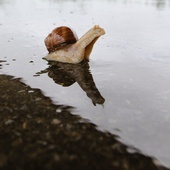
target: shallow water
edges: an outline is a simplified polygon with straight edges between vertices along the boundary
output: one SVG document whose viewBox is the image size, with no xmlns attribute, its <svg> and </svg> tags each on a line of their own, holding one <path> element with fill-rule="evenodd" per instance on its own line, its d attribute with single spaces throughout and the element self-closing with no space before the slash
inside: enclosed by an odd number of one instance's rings
<svg viewBox="0 0 170 170">
<path fill-rule="evenodd" d="M 32 87 L 41 89 L 45 95 L 51 97 L 54 103 L 72 106 L 76 108 L 71 113 L 80 115 L 94 123 L 102 130 L 111 132 L 120 136 L 120 140 L 139 149 L 145 154 L 152 156 L 158 159 L 162 164 L 170 167 L 170 129 L 169 125 L 170 121 L 170 24 L 170 0 L 122 0 L 94 1 L 44 0 L 35 1 L 17 0 L 0 0 L 0 74 L 9 74 L 17 77 L 21 77 L 26 83 Z M 92 75 L 90 79 L 83 79 L 81 75 L 75 76 L 71 86 L 63 87 L 63 82 L 55 83 L 53 76 L 49 72 L 49 66 L 47 62 L 41 58 L 48 54 L 44 44 L 44 39 L 51 30 L 56 27 L 62 25 L 66 25 L 72 27 L 77 33 L 79 37 L 95 24 L 98 24 L 105 29 L 106 34 L 97 41 L 90 57 L 89 68 Z M 82 82 L 79 80 L 86 80 L 94 83 L 99 93 L 105 100 L 103 105 L 94 105 L 94 98 L 86 96 L 88 87 L 84 87 L 75 81 Z M 86 70 L 90 76 L 88 69 Z"/>
</svg>

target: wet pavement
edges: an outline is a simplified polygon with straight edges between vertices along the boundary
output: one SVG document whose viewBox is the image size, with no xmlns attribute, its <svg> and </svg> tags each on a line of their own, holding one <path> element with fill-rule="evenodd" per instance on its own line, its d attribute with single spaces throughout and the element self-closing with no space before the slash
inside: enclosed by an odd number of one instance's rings
<svg viewBox="0 0 170 170">
<path fill-rule="evenodd" d="M 169 134 L 170 130 L 169 126 L 170 118 L 170 49 L 170 25 L 169 21 L 170 15 L 170 0 L 114 1 L 83 1 L 79 0 L 75 1 L 54 1 L 42 0 L 36 1 L 16 0 L 12 1 L 8 0 L 0 0 L 0 74 L 10 75 L 21 78 L 22 81 L 32 87 L 39 89 L 52 100 L 53 104 L 73 107 L 71 113 L 87 119 L 103 132 L 107 131 L 120 137 L 119 140 L 128 146 L 130 145 L 138 149 L 145 155 L 156 158 L 163 165 L 170 167 L 170 138 Z M 82 68 L 80 65 L 73 67 L 66 64 L 52 64 L 42 59 L 47 53 L 44 43 L 44 39 L 56 26 L 65 25 L 72 27 L 77 33 L 79 37 L 95 24 L 98 24 L 105 29 L 106 33 L 95 45 L 91 55 L 89 63 L 84 63 Z"/>
<path fill-rule="evenodd" d="M 71 169 L 105 169 L 112 170 L 110 169 L 125 170 L 169 170 L 164 167 L 159 165 L 156 159 L 144 155 L 138 150 L 132 147 L 125 145 L 119 141 L 117 136 L 108 132 L 104 133 L 97 130 L 95 125 L 80 117 L 81 116 L 71 114 L 72 107 L 52 104 L 51 100 L 43 95 L 39 89 L 33 89 L 23 83 L 18 79 L 8 76 L 0 75 L 0 111 L 1 115 L 0 122 L 0 169 L 5 170 L 12 169 L 16 170 L 21 169 L 37 170 L 38 169 L 64 169 L 62 170 Z"/>
</svg>

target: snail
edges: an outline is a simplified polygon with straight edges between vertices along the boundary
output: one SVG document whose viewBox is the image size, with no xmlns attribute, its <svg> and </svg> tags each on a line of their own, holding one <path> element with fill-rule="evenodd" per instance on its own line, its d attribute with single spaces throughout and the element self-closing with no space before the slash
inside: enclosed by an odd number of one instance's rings
<svg viewBox="0 0 170 170">
<path fill-rule="evenodd" d="M 105 34 L 105 31 L 100 26 L 96 25 L 88 31 L 79 39 L 78 39 L 76 34 L 71 28 L 64 26 L 58 27 L 53 30 L 44 40 L 46 47 L 49 52 L 49 54 L 45 57 L 43 58 L 49 61 L 56 61 L 66 63 L 71 63 L 75 64 L 79 63 L 84 60 L 88 60 L 94 44 L 99 37 Z"/>
</svg>

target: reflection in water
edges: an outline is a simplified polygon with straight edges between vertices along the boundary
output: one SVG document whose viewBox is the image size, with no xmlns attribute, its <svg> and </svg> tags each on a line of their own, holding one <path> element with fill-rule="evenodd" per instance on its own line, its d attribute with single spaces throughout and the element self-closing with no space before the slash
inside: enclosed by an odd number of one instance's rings
<svg viewBox="0 0 170 170">
<path fill-rule="evenodd" d="M 5 1 L 4 0 L 0 0 L 0 5 L 5 3 Z"/>
<path fill-rule="evenodd" d="M 139 0 L 135 1 L 127 0 L 123 0 L 124 4 L 138 3 L 142 3 L 141 2 L 146 4 L 148 5 L 150 4 L 155 6 L 159 9 L 162 9 L 168 6 L 170 2 L 167 0 Z M 51 2 L 58 3 L 70 2 L 71 1 L 77 3 L 84 2 L 80 0 L 51 0 Z M 114 3 L 116 3 L 120 2 L 122 3 L 120 0 L 113 0 L 115 1 L 109 0 L 107 1 L 111 1 Z"/>
<path fill-rule="evenodd" d="M 166 0 L 146 0 L 145 3 L 147 5 L 152 4 L 150 5 L 154 5 L 158 8 L 156 9 L 162 9 L 168 6 L 168 1 Z"/>
<path fill-rule="evenodd" d="M 155 0 L 155 4 L 158 9 L 161 9 L 165 7 L 166 6 L 166 2 L 168 1 L 165 0 Z"/>
<path fill-rule="evenodd" d="M 82 89 L 83 90 L 85 91 L 87 95 L 92 101 L 94 105 L 98 104 L 102 104 L 106 101 L 105 100 L 100 93 L 96 86 L 91 73 L 90 72 L 89 67 L 89 63 L 86 61 L 84 61 L 78 64 L 72 64 L 56 62 L 49 62 L 50 67 L 45 70 L 48 72 L 48 76 L 54 80 L 54 82 L 58 84 L 64 86 L 62 87 L 70 86 L 76 82 L 77 82 Z"/>
</svg>

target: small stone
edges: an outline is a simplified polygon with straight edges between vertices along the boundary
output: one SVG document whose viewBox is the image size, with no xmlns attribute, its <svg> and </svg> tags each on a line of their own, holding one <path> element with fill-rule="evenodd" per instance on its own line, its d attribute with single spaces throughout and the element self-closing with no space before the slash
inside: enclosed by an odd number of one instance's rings
<svg viewBox="0 0 170 170">
<path fill-rule="evenodd" d="M 62 109 L 61 108 L 57 108 L 56 111 L 57 113 L 61 113 L 62 111 Z"/>
<path fill-rule="evenodd" d="M 28 114 L 27 117 L 27 118 L 31 119 L 32 117 L 32 116 Z"/>
<path fill-rule="evenodd" d="M 10 119 L 6 121 L 5 124 L 5 125 L 9 125 L 13 123 L 14 121 L 11 119 Z"/>
<path fill-rule="evenodd" d="M 15 130 L 14 134 L 19 137 L 20 135 L 21 137 L 21 133 L 16 131 Z"/>
<path fill-rule="evenodd" d="M 27 121 L 22 124 L 23 129 L 26 129 L 27 125 Z"/>
<path fill-rule="evenodd" d="M 60 120 L 55 118 L 55 120 L 54 118 L 51 122 L 51 124 L 56 125 L 60 124 L 62 122 Z"/>
<path fill-rule="evenodd" d="M 72 129 L 72 125 L 71 124 L 67 124 L 66 127 L 67 130 L 71 130 Z"/>
<path fill-rule="evenodd" d="M 22 93 L 26 91 L 24 90 L 19 90 L 18 93 Z"/>
<path fill-rule="evenodd" d="M 36 98 L 35 101 L 39 101 L 43 99 L 40 98 Z"/>
<path fill-rule="evenodd" d="M 28 109 L 27 105 L 24 105 L 19 109 L 24 111 Z"/>
<path fill-rule="evenodd" d="M 33 90 L 29 90 L 28 93 L 33 93 L 34 91 Z"/>
<path fill-rule="evenodd" d="M 44 120 L 40 118 L 38 118 L 37 121 L 38 124 L 44 123 Z"/>
<path fill-rule="evenodd" d="M 70 155 L 69 159 L 72 161 L 77 159 L 79 158 L 75 155 Z"/>
<path fill-rule="evenodd" d="M 45 146 L 46 144 L 47 146 L 47 141 L 38 141 L 38 143 Z"/>
<path fill-rule="evenodd" d="M 55 154 L 54 157 L 54 161 L 58 162 L 59 160 L 60 162 L 60 156 L 57 154 Z"/>
</svg>

